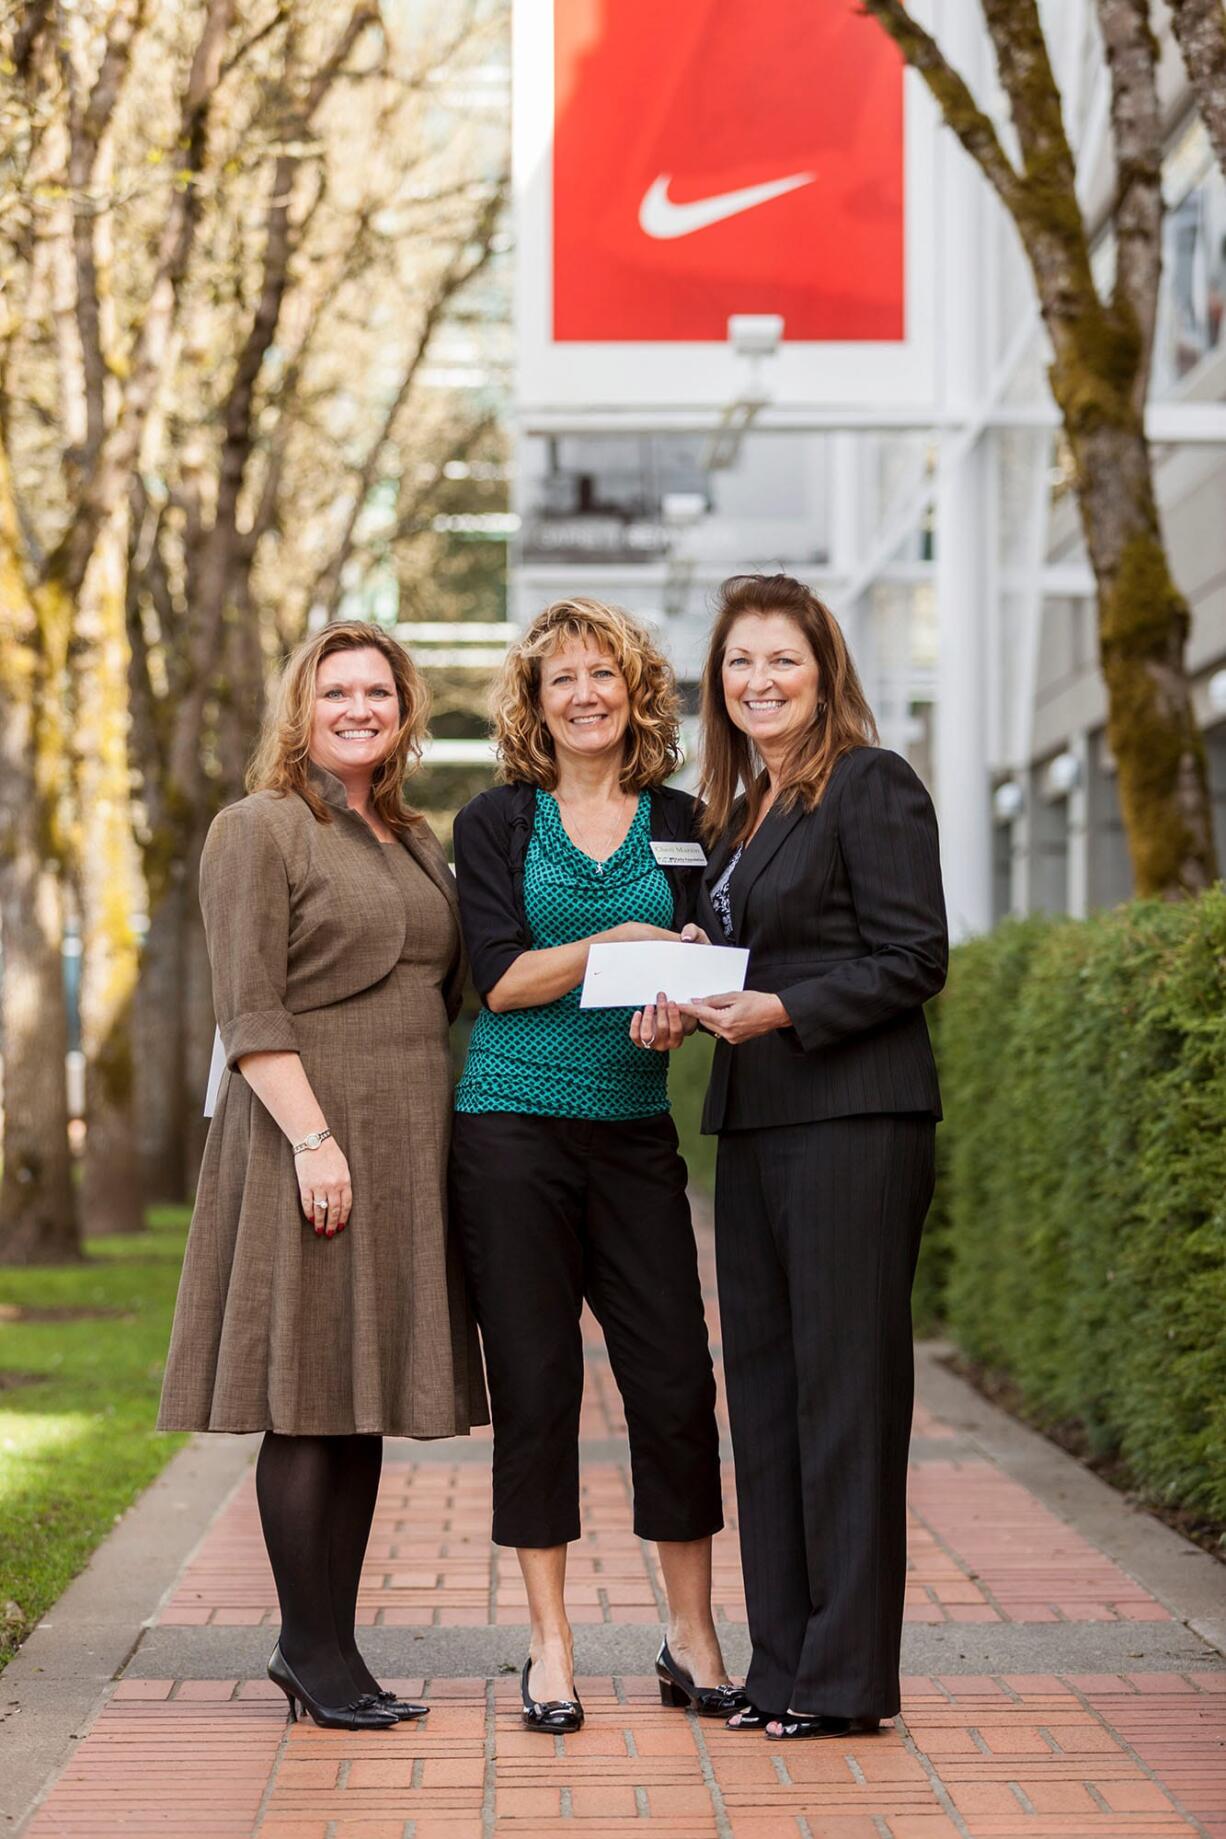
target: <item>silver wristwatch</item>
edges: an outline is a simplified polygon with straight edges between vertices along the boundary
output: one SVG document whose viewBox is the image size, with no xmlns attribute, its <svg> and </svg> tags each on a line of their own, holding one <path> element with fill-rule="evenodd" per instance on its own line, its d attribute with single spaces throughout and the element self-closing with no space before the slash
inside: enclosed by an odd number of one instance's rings
<svg viewBox="0 0 1226 1839">
<path fill-rule="evenodd" d="M 304 1139 L 292 1146 L 292 1152 L 295 1156 L 299 1153 L 305 1151 L 313 1151 L 319 1148 L 324 1141 L 332 1137 L 332 1133 L 329 1127 L 309 1133 Z"/>
</svg>

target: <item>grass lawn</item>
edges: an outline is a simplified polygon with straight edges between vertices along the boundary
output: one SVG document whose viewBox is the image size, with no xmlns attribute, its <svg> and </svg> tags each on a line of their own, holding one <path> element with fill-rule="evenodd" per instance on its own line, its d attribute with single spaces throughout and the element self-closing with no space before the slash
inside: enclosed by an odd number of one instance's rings
<svg viewBox="0 0 1226 1839">
<path fill-rule="evenodd" d="M 189 1211 L 154 1209 L 148 1232 L 90 1241 L 87 1262 L 70 1268 L 0 1269 L 0 1669 L 122 1514 L 187 1438 L 154 1433 L 153 1427 Z"/>
</svg>

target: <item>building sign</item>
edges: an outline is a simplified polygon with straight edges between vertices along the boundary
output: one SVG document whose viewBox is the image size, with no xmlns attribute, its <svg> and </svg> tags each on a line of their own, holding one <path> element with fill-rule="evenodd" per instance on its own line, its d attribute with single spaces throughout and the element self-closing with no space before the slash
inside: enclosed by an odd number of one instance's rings
<svg viewBox="0 0 1226 1839">
<path fill-rule="evenodd" d="M 546 432 L 705 426 L 747 393 L 746 362 L 728 342 L 728 320 L 739 315 L 780 315 L 784 341 L 765 381 L 774 399 L 757 425 L 807 426 L 806 414 L 918 412 L 935 401 L 933 178 L 937 112 L 881 27 L 852 0 L 516 0 L 513 9 L 513 121 L 516 258 L 517 395 L 521 426 Z"/>
<path fill-rule="evenodd" d="M 553 0 L 553 338 L 558 341 L 723 341 L 731 313 L 781 313 L 789 341 L 900 340 L 904 335 L 903 62 L 884 31 L 846 0 Z"/>
</svg>

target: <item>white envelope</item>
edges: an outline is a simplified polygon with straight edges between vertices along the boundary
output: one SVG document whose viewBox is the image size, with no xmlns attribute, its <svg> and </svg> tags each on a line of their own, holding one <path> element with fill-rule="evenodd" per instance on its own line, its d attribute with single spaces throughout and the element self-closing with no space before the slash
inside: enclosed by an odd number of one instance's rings
<svg viewBox="0 0 1226 1839">
<path fill-rule="evenodd" d="M 683 1002 L 744 989 L 749 954 L 748 949 L 662 941 L 593 944 L 589 950 L 580 1008 L 638 1007 L 655 1002 L 661 990 L 673 1001 Z"/>
<path fill-rule="evenodd" d="M 206 1118 L 211 1118 L 214 1114 L 221 1081 L 226 1068 L 226 1056 L 219 1029 L 215 1030 L 211 1061 L 207 1082 L 203 1113 Z"/>
</svg>

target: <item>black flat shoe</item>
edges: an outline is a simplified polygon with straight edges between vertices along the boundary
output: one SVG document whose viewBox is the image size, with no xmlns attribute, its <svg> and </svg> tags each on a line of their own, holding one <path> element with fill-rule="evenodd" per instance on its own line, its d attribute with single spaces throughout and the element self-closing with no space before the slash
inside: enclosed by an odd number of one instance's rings
<svg viewBox="0 0 1226 1839">
<path fill-rule="evenodd" d="M 392 1713 L 398 1721 L 411 1721 L 428 1715 L 430 1709 L 428 1705 L 401 1699 L 391 1692 L 382 1689 L 376 1693 L 367 1695 L 369 1702 Z"/>
<path fill-rule="evenodd" d="M 768 1720 L 781 1724 L 777 1733 L 767 1729 L 765 1733 L 768 1740 L 793 1740 L 838 1738 L 877 1733 L 880 1723 L 879 1719 L 866 1717 L 848 1718 L 816 1714 L 812 1715 L 787 1712 L 780 1718 Z"/>
<path fill-rule="evenodd" d="M 747 1699 L 744 1707 L 736 1711 L 726 1721 L 726 1728 L 735 1731 L 763 1731 L 768 1722 L 777 1721 L 778 1715 L 761 1710 Z"/>
<path fill-rule="evenodd" d="M 584 1722 L 584 1711 L 579 1699 L 537 1702 L 530 1695 L 528 1683 L 532 1660 L 530 1656 L 524 1667 L 521 1678 L 522 1716 L 526 1728 L 553 1734 L 564 1734 L 579 1730 Z"/>
<path fill-rule="evenodd" d="M 665 1641 L 662 1645 L 655 1664 L 662 1705 L 675 1708 L 692 1707 L 700 1717 L 725 1718 L 750 1704 L 743 1689 L 730 1684 L 713 1687 L 697 1686 L 690 1675 L 680 1668 L 671 1655 Z"/>
<path fill-rule="evenodd" d="M 283 1657 L 278 1642 L 268 1663 L 268 1676 L 284 1693 L 288 1702 L 290 1722 L 296 1722 L 299 1702 L 319 1727 L 350 1730 L 378 1730 L 394 1728 L 398 1720 L 392 1711 L 366 1695 L 339 1707 L 324 1706 L 304 1688 Z"/>
</svg>

